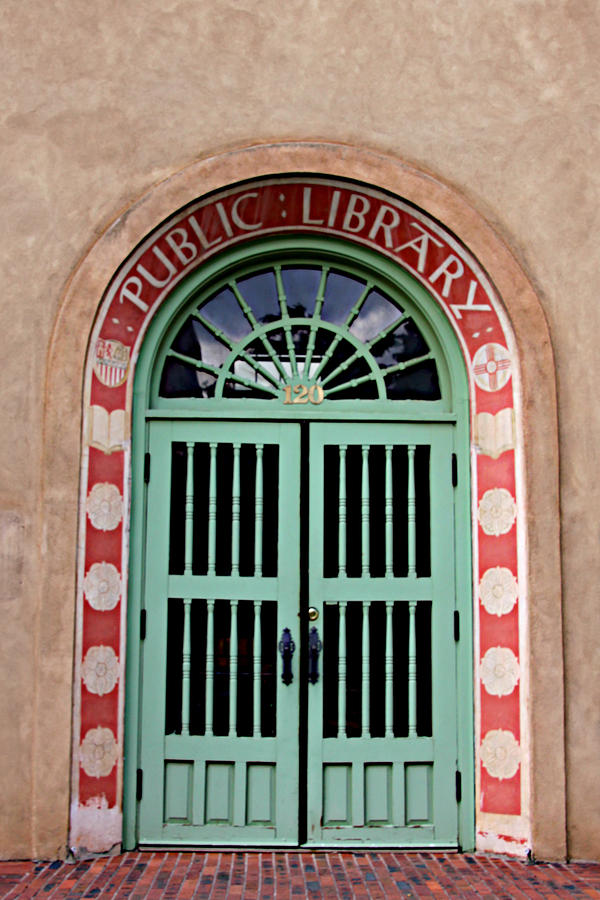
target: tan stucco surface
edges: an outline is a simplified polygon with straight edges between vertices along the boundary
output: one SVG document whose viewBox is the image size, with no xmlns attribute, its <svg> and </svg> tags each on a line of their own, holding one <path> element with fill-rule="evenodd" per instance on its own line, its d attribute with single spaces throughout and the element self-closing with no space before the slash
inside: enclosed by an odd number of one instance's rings
<svg viewBox="0 0 600 900">
<path fill-rule="evenodd" d="M 600 437 L 600 408 L 594 398 L 599 366 L 595 350 L 600 322 L 596 290 L 599 193 L 597 52 L 600 16 L 596 3 L 507 2 L 493 5 L 466 0 L 461 4 L 377 2 L 354 4 L 337 0 L 300 2 L 107 2 L 100 8 L 85 1 L 10 3 L 2 7 L 3 98 L 1 168 L 3 294 L 0 309 L 2 412 L 0 435 L 0 555 L 2 559 L 2 615 L 0 769 L 0 856 L 63 855 L 67 839 L 80 396 L 85 344 L 102 289 L 118 261 L 122 247 L 142 237 L 141 216 L 146 215 L 149 228 L 172 210 L 148 202 L 129 231 L 126 216 L 111 231 L 93 283 L 88 271 L 77 305 L 63 303 L 69 280 L 82 257 L 110 222 L 155 184 L 188 163 L 240 144 L 307 138 L 354 144 L 407 160 L 448 184 L 505 239 L 535 286 L 547 319 L 556 362 L 561 463 L 562 555 L 556 558 L 552 393 L 549 347 L 524 368 L 525 397 L 531 408 L 529 487 L 535 579 L 531 631 L 533 758 L 534 847 L 540 857 L 564 854 L 561 622 L 558 582 L 562 565 L 566 679 L 566 786 L 568 853 L 575 858 L 600 858 L 600 807 L 595 789 L 600 711 L 600 619 L 595 608 L 600 571 L 596 521 L 600 498 L 595 449 Z M 481 258 L 494 257 L 491 239 L 449 194 L 437 212 L 430 204 L 443 185 L 416 179 L 412 199 L 445 219 Z M 524 299 L 517 337 L 524 357 L 545 337 L 539 309 Z M 385 161 L 363 162 L 340 148 L 340 173 L 375 181 L 387 171 Z M 175 181 L 168 202 L 187 201 L 194 185 Z M 507 255 L 505 270 L 493 274 L 501 293 L 509 289 L 513 272 Z M 235 161 L 229 163 L 232 178 L 261 173 Z M 196 195 L 214 186 L 198 178 Z"/>
</svg>

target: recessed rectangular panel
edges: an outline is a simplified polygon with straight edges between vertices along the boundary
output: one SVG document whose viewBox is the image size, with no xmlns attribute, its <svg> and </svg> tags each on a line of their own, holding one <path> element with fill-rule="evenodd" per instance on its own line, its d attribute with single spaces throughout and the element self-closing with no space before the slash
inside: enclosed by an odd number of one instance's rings
<svg viewBox="0 0 600 900">
<path fill-rule="evenodd" d="M 165 761 L 164 798 L 164 822 L 182 822 L 191 823 L 191 792 L 193 769 L 193 761 Z"/>
<path fill-rule="evenodd" d="M 246 786 L 246 824 L 261 824 L 274 825 L 275 796 L 275 764 L 249 763 L 247 767 Z"/>
<path fill-rule="evenodd" d="M 392 764 L 366 764 L 364 770 L 365 821 L 367 825 L 374 825 L 391 824 L 392 818 Z"/>
<path fill-rule="evenodd" d="M 234 762 L 207 762 L 206 767 L 205 806 L 205 822 L 213 824 L 232 824 L 234 769 Z"/>
<path fill-rule="evenodd" d="M 323 765 L 323 825 L 351 825 L 352 796 L 351 792 L 352 784 L 351 778 L 352 768 L 350 764 Z"/>
<path fill-rule="evenodd" d="M 405 765 L 405 791 L 406 825 L 432 823 L 432 764 L 426 764 L 414 763 Z"/>
</svg>

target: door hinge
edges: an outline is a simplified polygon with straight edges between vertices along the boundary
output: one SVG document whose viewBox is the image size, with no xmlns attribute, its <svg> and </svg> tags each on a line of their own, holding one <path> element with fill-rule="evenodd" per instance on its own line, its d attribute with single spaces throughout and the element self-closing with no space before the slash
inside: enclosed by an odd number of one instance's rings
<svg viewBox="0 0 600 900">
<path fill-rule="evenodd" d="M 456 798 L 457 803 L 460 803 L 462 798 L 462 779 L 461 772 L 457 770 L 455 774 Z"/>
<path fill-rule="evenodd" d="M 144 460 L 144 481 L 147 485 L 150 480 L 150 464 L 151 456 L 150 452 L 146 452 Z"/>
<path fill-rule="evenodd" d="M 142 609 L 140 612 L 140 640 L 145 640 L 146 636 L 146 624 L 147 620 L 146 609 Z"/>
<path fill-rule="evenodd" d="M 455 610 L 454 613 L 454 639 L 457 643 L 460 639 L 460 620 L 459 611 Z"/>
<path fill-rule="evenodd" d="M 458 470 L 457 457 L 456 453 L 452 453 L 452 486 L 457 488 L 458 480 Z"/>
<path fill-rule="evenodd" d="M 141 801 L 143 792 L 143 770 L 138 767 L 136 774 L 136 799 L 138 802 Z"/>
</svg>

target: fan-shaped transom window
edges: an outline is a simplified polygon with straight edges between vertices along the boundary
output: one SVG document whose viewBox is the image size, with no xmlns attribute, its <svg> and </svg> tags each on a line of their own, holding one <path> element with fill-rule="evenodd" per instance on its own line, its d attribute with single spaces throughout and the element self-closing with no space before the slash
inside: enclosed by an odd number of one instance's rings
<svg viewBox="0 0 600 900">
<path fill-rule="evenodd" d="M 368 277 L 311 257 L 311 262 L 267 265 L 253 271 L 238 269 L 188 309 L 188 316 L 170 340 L 163 361 L 158 395 L 163 398 L 242 398 L 313 404 L 347 400 L 439 400 L 441 396 L 437 367 L 433 352 L 403 299 Z"/>
</svg>

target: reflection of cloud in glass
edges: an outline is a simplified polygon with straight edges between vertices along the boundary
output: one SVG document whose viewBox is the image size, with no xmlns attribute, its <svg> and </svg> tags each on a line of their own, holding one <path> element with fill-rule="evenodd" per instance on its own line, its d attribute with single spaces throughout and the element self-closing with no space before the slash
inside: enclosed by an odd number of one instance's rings
<svg viewBox="0 0 600 900">
<path fill-rule="evenodd" d="M 321 318 L 334 324 L 341 324 L 345 322 L 352 308 L 365 288 L 365 284 L 355 279 L 332 271 L 328 276 Z"/>
<path fill-rule="evenodd" d="M 196 320 L 192 320 L 193 328 L 195 336 L 200 346 L 200 358 L 205 362 L 216 367 L 220 367 L 224 362 L 227 356 L 230 352 L 226 346 L 215 338 L 201 323 Z"/>
<path fill-rule="evenodd" d="M 386 327 L 399 318 L 401 314 L 400 309 L 394 305 L 382 295 L 376 291 L 372 291 L 363 305 L 357 318 L 350 328 L 351 333 L 355 335 L 360 341 L 366 341 L 371 339 Z"/>
<path fill-rule="evenodd" d="M 200 309 L 201 314 L 235 341 L 239 340 L 250 332 L 251 328 L 240 308 L 238 303 L 232 292 L 228 288 L 220 292 Z"/>
<path fill-rule="evenodd" d="M 272 271 L 267 271 L 236 281 L 240 292 L 252 310 L 255 317 L 260 324 L 279 318 L 281 314 L 278 299 L 275 277 Z"/>
</svg>

